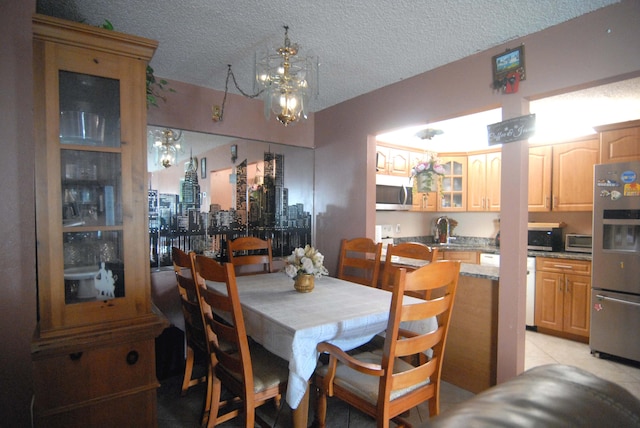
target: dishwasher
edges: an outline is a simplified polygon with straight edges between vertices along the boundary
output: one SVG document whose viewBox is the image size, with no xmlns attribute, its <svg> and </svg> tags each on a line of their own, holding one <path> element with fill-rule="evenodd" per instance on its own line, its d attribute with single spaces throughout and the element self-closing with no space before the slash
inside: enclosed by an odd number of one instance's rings
<svg viewBox="0 0 640 428">
<path fill-rule="evenodd" d="M 526 297 L 525 324 L 528 329 L 535 329 L 535 267 L 536 269 L 535 257 L 527 257 Z M 500 266 L 500 255 L 491 253 L 480 253 L 480 265 L 498 267 Z"/>
</svg>

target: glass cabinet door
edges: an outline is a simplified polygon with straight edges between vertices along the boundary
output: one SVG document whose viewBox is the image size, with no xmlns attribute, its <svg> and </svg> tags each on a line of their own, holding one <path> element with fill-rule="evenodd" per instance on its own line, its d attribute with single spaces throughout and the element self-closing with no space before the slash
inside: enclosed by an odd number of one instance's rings
<svg viewBox="0 0 640 428">
<path fill-rule="evenodd" d="M 93 300 L 106 300 L 125 296 L 123 246 L 122 155 L 120 149 L 120 84 L 119 80 L 59 70 L 59 102 L 60 119 L 59 123 L 62 231 L 64 265 L 65 303 L 72 304 Z"/>
<path fill-rule="evenodd" d="M 146 118 L 145 69 L 158 43 L 149 40 L 81 25 L 74 29 L 48 19 L 34 21 L 34 118 L 36 145 L 36 208 L 39 320 L 40 337 L 49 337 L 114 328 L 157 318 L 152 314 L 149 271 L 140 267 L 148 265 L 148 245 L 146 231 Z"/>
<path fill-rule="evenodd" d="M 438 210 L 449 211 L 464 211 L 466 208 L 466 158 L 462 157 L 456 157 L 454 158 L 443 158 L 442 161 L 445 171 L 445 173 L 440 184 L 440 194 Z"/>
</svg>

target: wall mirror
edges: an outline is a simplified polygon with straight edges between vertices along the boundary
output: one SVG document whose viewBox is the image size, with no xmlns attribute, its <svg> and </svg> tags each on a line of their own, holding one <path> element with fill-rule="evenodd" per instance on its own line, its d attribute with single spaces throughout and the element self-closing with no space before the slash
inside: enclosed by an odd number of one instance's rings
<svg viewBox="0 0 640 428">
<path fill-rule="evenodd" d="M 227 261 L 226 242 L 240 236 L 254 236 L 273 239 L 273 257 L 287 257 L 294 248 L 312 242 L 314 151 L 309 148 L 195 132 L 171 128 L 171 138 L 166 138 L 167 127 L 148 126 L 148 159 L 150 267 L 171 266 L 171 247 L 175 246 L 184 250 L 202 253 L 222 261 Z M 163 156 L 169 150 L 175 155 L 169 167 L 163 166 Z"/>
</svg>

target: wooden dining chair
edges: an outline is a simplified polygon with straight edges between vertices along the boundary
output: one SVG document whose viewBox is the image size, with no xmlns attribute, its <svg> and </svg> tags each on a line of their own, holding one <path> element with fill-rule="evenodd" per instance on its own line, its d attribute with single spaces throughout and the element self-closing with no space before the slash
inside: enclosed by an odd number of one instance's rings
<svg viewBox="0 0 640 428">
<path fill-rule="evenodd" d="M 272 247 L 272 242 L 270 238 L 265 240 L 255 237 L 239 237 L 234 240 L 229 240 L 227 244 L 229 261 L 235 268 L 236 275 L 247 275 L 273 272 Z"/>
<path fill-rule="evenodd" d="M 193 379 L 192 376 L 196 352 L 203 356 L 208 355 L 208 350 L 203 320 L 200 308 L 198 287 L 196 285 L 192 268 L 192 264 L 190 255 L 176 247 L 172 247 L 172 261 L 177 283 L 185 327 L 186 349 L 185 369 L 181 389 L 181 395 L 185 397 L 189 388 L 203 382 L 211 381 L 211 370 L 207 363 L 208 370 L 207 375 Z M 210 400 L 205 401 L 207 404 Z"/>
<path fill-rule="evenodd" d="M 430 247 L 424 244 L 415 242 L 407 242 L 396 244 L 388 244 L 384 264 L 382 268 L 380 287 L 389 291 L 393 289 L 395 274 L 400 268 L 404 268 L 409 272 L 414 271 L 418 267 L 425 262 L 431 262 L 437 260 L 438 249 Z M 404 260 L 393 260 L 399 256 Z M 415 295 L 415 293 L 409 293 L 407 294 Z M 419 298 L 424 296 L 415 296 Z"/>
<path fill-rule="evenodd" d="M 371 238 L 355 238 L 350 240 L 344 239 L 341 242 L 337 277 L 341 279 L 369 286 L 378 287 L 378 280 L 382 247 L 382 243 L 375 243 Z"/>
<path fill-rule="evenodd" d="M 229 263 L 221 264 L 210 258 L 193 254 L 192 258 L 198 285 L 200 289 L 201 306 L 207 334 L 210 360 L 210 364 L 214 371 L 207 427 L 212 427 L 238 416 L 244 413 L 246 427 L 254 427 L 256 419 L 261 426 L 269 426 L 255 414 L 255 409 L 271 399 L 275 399 L 279 403 L 282 395 L 286 390 L 288 375 L 288 362 L 267 351 L 253 341 L 250 345 L 246 332 L 236 281 L 234 267 Z M 226 284 L 226 295 L 208 289 L 205 281 L 214 281 Z M 222 386 L 237 398 L 220 403 Z"/>
<path fill-rule="evenodd" d="M 439 414 L 440 378 L 450 317 L 454 302 L 460 268 L 460 261 L 436 261 L 409 273 L 403 268 L 396 273 L 383 351 L 349 355 L 336 346 L 326 342 L 321 343 L 316 347 L 320 353 L 329 353 L 329 364 L 317 368 L 314 381 L 318 391 L 316 421 L 321 428 L 326 426 L 327 396 L 335 396 L 376 419 L 378 427 L 388 427 L 390 419 L 400 424 L 406 424 L 399 415 L 429 399 L 430 418 Z M 438 326 L 435 331 L 423 334 L 401 328 L 400 322 L 426 320 L 436 316 Z M 417 303 L 411 302 L 403 305 L 404 292 L 441 289 L 445 290 L 441 297 Z M 402 358 L 430 351 L 428 361 L 414 365 L 407 362 Z"/>
</svg>

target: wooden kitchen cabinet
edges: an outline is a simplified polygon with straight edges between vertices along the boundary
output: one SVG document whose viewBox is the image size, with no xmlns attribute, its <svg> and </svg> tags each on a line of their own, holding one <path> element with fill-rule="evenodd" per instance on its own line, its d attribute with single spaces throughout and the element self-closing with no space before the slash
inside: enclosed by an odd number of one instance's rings
<svg viewBox="0 0 640 428">
<path fill-rule="evenodd" d="M 383 175 L 388 175 L 388 165 L 390 160 L 389 155 L 389 148 L 387 147 L 377 145 L 376 150 L 376 173 Z"/>
<path fill-rule="evenodd" d="M 437 207 L 437 211 L 443 211 L 447 212 L 458 211 L 466 211 L 467 173 L 467 156 L 455 156 L 453 157 L 441 157 L 440 159 L 444 167 L 445 173 L 440 183 Z"/>
<path fill-rule="evenodd" d="M 529 149 L 529 158 L 528 211 L 532 212 L 565 211 L 592 211 L 593 205 L 593 166 L 599 162 L 599 142 L 596 138 L 592 137 L 549 146 L 534 146 Z"/>
<path fill-rule="evenodd" d="M 593 166 L 599 163 L 600 155 L 600 145 L 597 138 L 590 138 L 585 140 L 561 144 L 553 146 L 552 177 L 552 211 L 593 211 L 593 190 L 594 186 L 593 175 Z"/>
<path fill-rule="evenodd" d="M 412 206 L 411 211 L 424 212 L 433 212 L 437 210 L 437 192 L 417 192 L 414 185 L 413 196 L 413 202 Z"/>
<path fill-rule="evenodd" d="M 446 351 L 444 355 L 442 371 L 442 380 L 477 394 L 495 385 L 497 380 L 498 303 L 499 281 L 460 275 L 447 338 Z"/>
<path fill-rule="evenodd" d="M 154 426 L 156 419 L 156 392 L 154 340 L 168 323 L 155 312 L 150 297 L 146 155 L 146 67 L 158 43 L 154 41 L 36 14 L 33 19 L 34 89 L 34 112 L 36 159 L 36 209 L 38 301 L 39 320 L 32 342 L 35 426 Z"/>
<path fill-rule="evenodd" d="M 529 148 L 528 196 L 528 212 L 547 212 L 551 210 L 551 192 L 552 162 L 552 146 L 537 146 Z"/>
<path fill-rule="evenodd" d="M 377 162 L 376 160 L 377 174 L 398 176 L 409 177 L 411 168 L 410 161 L 410 155 L 409 151 L 396 148 L 378 145 L 376 149 L 376 154 Z"/>
<path fill-rule="evenodd" d="M 418 212 L 435 212 L 437 209 L 437 191 L 429 192 L 418 192 L 415 178 L 413 178 L 413 203 L 411 211 Z M 425 152 L 419 152 L 409 151 L 410 164 L 409 175 L 411 169 L 426 157 Z"/>
<path fill-rule="evenodd" d="M 536 257 L 536 266 L 535 322 L 539 331 L 556 334 L 564 337 L 587 342 L 589 335 L 591 286 L 591 261 L 538 257 Z"/>
<path fill-rule="evenodd" d="M 594 128 L 600 135 L 600 163 L 609 163 L 624 162 L 640 160 L 640 120 L 605 125 Z"/>
<path fill-rule="evenodd" d="M 467 194 L 467 211 L 500 211 L 501 171 L 501 151 L 470 155 L 468 156 L 467 169 Z"/>
</svg>

